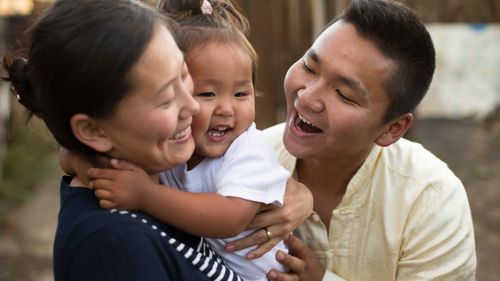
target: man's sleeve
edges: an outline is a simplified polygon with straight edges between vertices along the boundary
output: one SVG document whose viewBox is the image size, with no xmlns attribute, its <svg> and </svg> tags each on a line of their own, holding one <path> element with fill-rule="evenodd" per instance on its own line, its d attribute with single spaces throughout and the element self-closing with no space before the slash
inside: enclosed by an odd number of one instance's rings
<svg viewBox="0 0 500 281">
<path fill-rule="evenodd" d="M 450 183 L 454 186 L 441 187 L 437 186 L 429 186 L 421 195 L 415 205 L 408 221 L 408 225 L 404 235 L 397 272 L 397 280 L 475 280 L 476 260 L 474 234 L 470 209 L 465 191 L 460 181 L 457 179 Z"/>
<path fill-rule="evenodd" d="M 329 271 L 326 271 L 324 276 L 322 280 L 325 281 L 346 281 L 346 279 L 344 279 L 336 275 L 336 274 Z"/>
</svg>

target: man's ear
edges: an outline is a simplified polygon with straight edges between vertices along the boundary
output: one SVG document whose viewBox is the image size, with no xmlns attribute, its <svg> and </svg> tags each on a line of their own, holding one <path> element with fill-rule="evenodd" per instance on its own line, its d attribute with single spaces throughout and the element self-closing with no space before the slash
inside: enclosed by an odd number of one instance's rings
<svg viewBox="0 0 500 281">
<path fill-rule="evenodd" d="M 394 143 L 399 140 L 410 127 L 413 122 L 413 113 L 407 113 L 398 117 L 387 124 L 383 133 L 375 142 L 377 144 L 383 147 L 388 146 Z"/>
<path fill-rule="evenodd" d="M 113 147 L 112 143 L 109 140 L 98 124 L 94 119 L 89 116 L 85 114 L 77 114 L 72 116 L 70 120 L 70 125 L 73 133 L 78 140 L 83 143 L 90 147 L 99 152 L 106 152 L 110 151 Z"/>
</svg>

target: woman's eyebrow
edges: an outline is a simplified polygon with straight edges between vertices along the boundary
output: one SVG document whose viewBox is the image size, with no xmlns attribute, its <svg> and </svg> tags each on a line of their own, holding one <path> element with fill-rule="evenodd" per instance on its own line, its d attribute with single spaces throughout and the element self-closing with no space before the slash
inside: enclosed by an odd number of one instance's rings
<svg viewBox="0 0 500 281">
<path fill-rule="evenodd" d="M 319 63 L 319 57 L 317 53 L 314 49 L 310 48 L 312 49 L 310 49 L 306 52 L 306 56 L 307 56 L 313 60 L 314 62 Z"/>
<path fill-rule="evenodd" d="M 176 77 L 173 78 L 169 80 L 165 83 L 156 91 L 155 95 L 159 95 L 175 81 Z"/>
</svg>

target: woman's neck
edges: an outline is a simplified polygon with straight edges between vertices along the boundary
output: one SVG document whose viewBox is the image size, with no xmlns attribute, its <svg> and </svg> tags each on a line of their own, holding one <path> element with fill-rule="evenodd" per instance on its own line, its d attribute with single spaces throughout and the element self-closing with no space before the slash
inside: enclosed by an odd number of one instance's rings
<svg viewBox="0 0 500 281">
<path fill-rule="evenodd" d="M 92 189 L 88 180 L 89 179 L 84 179 L 76 175 L 71 181 L 69 185 L 73 187 L 85 188 Z M 160 183 L 160 178 L 159 173 L 154 173 L 156 174 L 149 174 L 150 178 L 153 182 Z"/>
</svg>

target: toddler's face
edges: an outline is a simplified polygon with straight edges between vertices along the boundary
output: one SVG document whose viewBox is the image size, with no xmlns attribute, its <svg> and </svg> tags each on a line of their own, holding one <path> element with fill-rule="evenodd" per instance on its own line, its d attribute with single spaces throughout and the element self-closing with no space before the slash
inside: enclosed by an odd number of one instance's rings
<svg viewBox="0 0 500 281">
<path fill-rule="evenodd" d="M 218 157 L 224 154 L 234 139 L 250 127 L 255 118 L 255 95 L 252 80 L 252 61 L 249 54 L 236 44 L 214 42 L 192 50 L 187 53 L 186 59 L 194 84 L 194 96 L 200 105 L 200 112 L 193 117 L 192 130 L 196 145 L 195 154 L 206 157 Z"/>
</svg>

